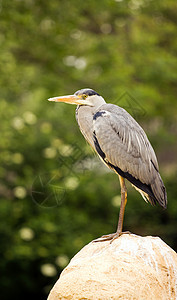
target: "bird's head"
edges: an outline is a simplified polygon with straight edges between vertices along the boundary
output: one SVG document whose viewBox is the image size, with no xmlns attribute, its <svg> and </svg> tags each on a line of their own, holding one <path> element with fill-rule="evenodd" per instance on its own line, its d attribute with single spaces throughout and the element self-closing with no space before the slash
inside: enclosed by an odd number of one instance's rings
<svg viewBox="0 0 177 300">
<path fill-rule="evenodd" d="M 65 103 L 79 105 L 94 106 L 98 103 L 101 102 L 105 102 L 104 100 L 98 93 L 91 89 L 87 88 L 79 90 L 72 95 L 63 96 L 59 97 L 50 98 L 47 100 L 57 102 L 63 102 Z"/>
</svg>

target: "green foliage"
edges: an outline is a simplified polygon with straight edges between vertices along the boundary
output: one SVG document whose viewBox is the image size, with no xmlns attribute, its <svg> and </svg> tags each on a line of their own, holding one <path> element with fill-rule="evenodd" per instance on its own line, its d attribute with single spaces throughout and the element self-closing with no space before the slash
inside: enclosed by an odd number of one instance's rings
<svg viewBox="0 0 177 300">
<path fill-rule="evenodd" d="M 1 72 L 0 81 L 1 154 L 0 159 L 0 212 L 1 258 L 0 262 L 1 276 L 1 292 L 3 299 L 18 298 L 33 299 L 45 298 L 59 273 L 77 251 L 92 239 L 115 230 L 118 216 L 118 208 L 120 203 L 118 178 L 104 167 L 85 142 L 75 122 L 74 110 L 73 106 L 46 102 L 49 97 L 73 93 L 80 88 L 91 87 L 104 96 L 107 101 L 123 106 L 140 122 L 148 134 L 157 154 L 162 175 L 167 189 L 169 205 L 166 211 L 148 206 L 128 183 L 128 201 L 125 218 L 124 228 L 138 234 L 147 235 L 158 235 L 177 251 L 177 236 L 176 232 L 177 220 L 176 184 L 177 166 L 176 152 L 177 148 L 177 104 L 176 100 L 177 60 L 176 19 L 177 4 L 175 0 L 139 1 L 132 0 L 76 1 L 42 1 L 38 0 L 12 1 L 0 1 L 0 40 L 1 44 L 0 67 Z"/>
</svg>

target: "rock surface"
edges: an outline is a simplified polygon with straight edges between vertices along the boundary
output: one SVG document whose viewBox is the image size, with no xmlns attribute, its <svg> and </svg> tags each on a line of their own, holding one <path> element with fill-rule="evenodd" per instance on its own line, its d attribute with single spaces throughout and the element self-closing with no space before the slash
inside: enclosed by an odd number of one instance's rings
<svg viewBox="0 0 177 300">
<path fill-rule="evenodd" d="M 71 299 L 83 299 L 105 300 L 116 299 L 131 300 L 135 299 L 144 300 L 173 300 L 177 299 L 177 254 L 159 238 L 149 236 L 143 237 L 132 234 L 124 234 L 110 244 L 110 241 L 98 242 L 92 242 L 87 245 L 76 254 L 61 274 L 59 279 L 54 286 L 49 295 L 48 300 Z"/>
</svg>

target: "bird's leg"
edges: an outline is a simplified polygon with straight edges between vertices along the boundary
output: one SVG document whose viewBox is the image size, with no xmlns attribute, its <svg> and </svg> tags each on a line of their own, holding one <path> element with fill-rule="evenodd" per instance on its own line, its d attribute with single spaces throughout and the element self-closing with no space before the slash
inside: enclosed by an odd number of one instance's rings
<svg viewBox="0 0 177 300">
<path fill-rule="evenodd" d="M 123 234 L 122 230 L 123 226 L 123 222 L 124 216 L 125 208 L 127 201 L 127 190 L 125 185 L 125 181 L 124 178 L 119 175 L 120 184 L 121 188 L 121 202 L 119 214 L 119 218 L 118 222 L 117 231 L 114 233 L 106 235 L 103 235 L 102 237 L 95 240 L 93 241 L 96 242 L 105 241 L 110 240 L 111 242 L 115 239 L 119 237 L 119 236 Z M 129 232 L 123 232 L 126 233 L 131 233 Z"/>
<path fill-rule="evenodd" d="M 124 178 L 119 175 L 119 179 L 121 188 L 121 203 L 120 207 L 119 216 L 118 224 L 116 233 L 118 236 L 121 235 L 123 226 L 124 215 L 126 203 L 127 203 L 127 191 Z"/>
</svg>

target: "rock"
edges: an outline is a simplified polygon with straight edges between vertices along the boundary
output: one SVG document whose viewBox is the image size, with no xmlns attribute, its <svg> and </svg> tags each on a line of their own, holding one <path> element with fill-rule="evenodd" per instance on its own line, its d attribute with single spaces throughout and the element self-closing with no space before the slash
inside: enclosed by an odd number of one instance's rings
<svg viewBox="0 0 177 300">
<path fill-rule="evenodd" d="M 177 254 L 158 237 L 150 237 L 152 236 L 143 237 L 132 234 L 124 234 L 117 239 L 115 239 L 110 245 L 110 241 L 98 242 L 92 242 L 87 245 L 76 254 L 70 262 L 68 266 L 64 269 L 49 295 L 47 300 L 71 299 L 69 300 L 78 299 L 98 299 L 102 300 L 119 299 L 127 300 L 132 299 L 147 300 L 171 300 L 177 299 Z"/>
</svg>

